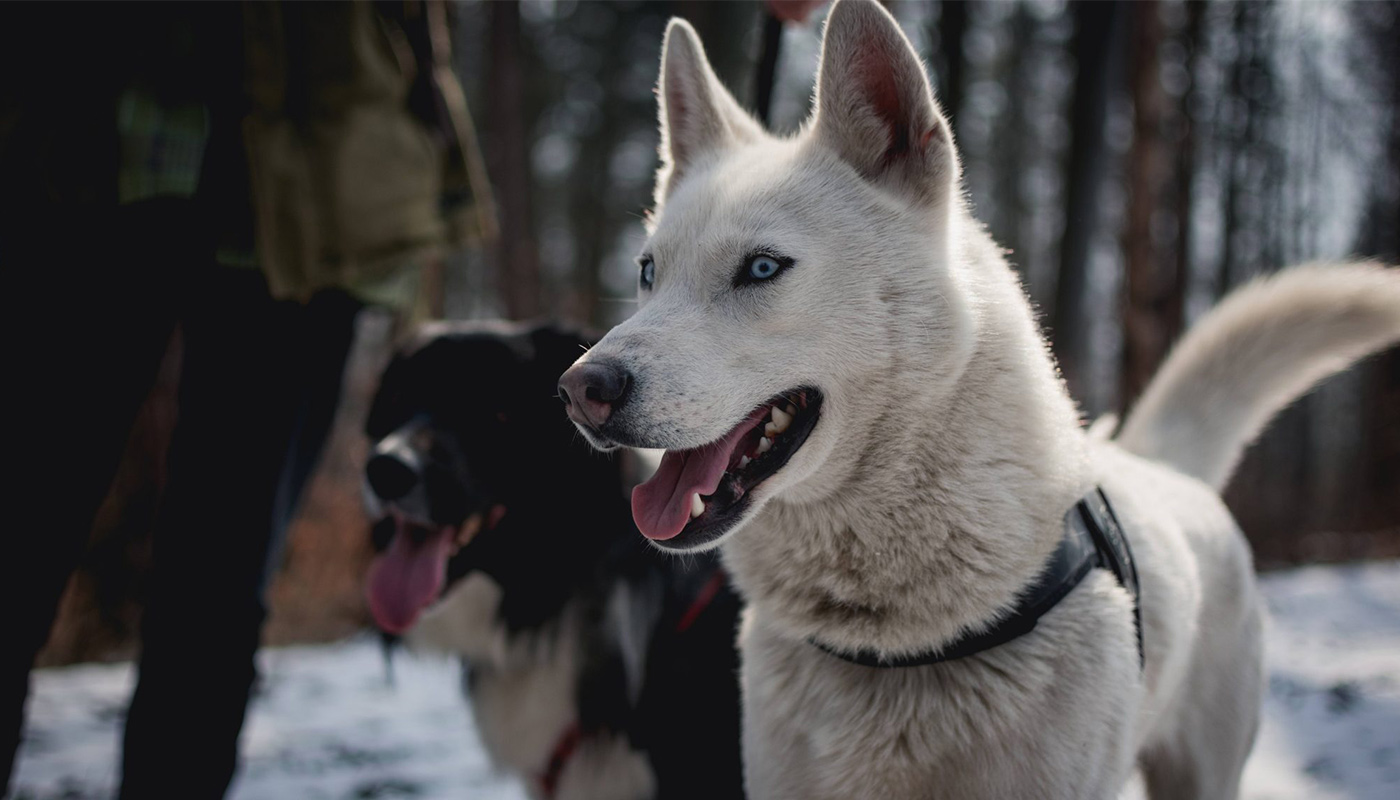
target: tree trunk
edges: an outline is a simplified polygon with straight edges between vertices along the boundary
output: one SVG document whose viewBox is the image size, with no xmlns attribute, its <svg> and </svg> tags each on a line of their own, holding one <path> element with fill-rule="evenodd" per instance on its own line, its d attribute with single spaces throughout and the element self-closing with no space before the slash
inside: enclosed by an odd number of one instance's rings
<svg viewBox="0 0 1400 800">
<path fill-rule="evenodd" d="M 765 13 L 763 23 L 760 56 L 755 74 L 753 90 L 754 108 L 756 115 L 765 128 L 771 127 L 771 114 L 772 98 L 782 41 L 783 25 L 782 21 L 771 13 Z"/>
<path fill-rule="evenodd" d="M 1357 525 L 1368 530 L 1390 525 L 1392 541 L 1400 538 L 1400 347 L 1391 350 L 1363 365 L 1362 429 L 1371 432 L 1361 455 L 1357 491 L 1368 500 L 1357 514 Z M 1363 14 L 1373 34 L 1379 62 L 1377 72 L 1389 77 L 1391 94 L 1387 152 L 1373 184 L 1371 203 L 1358 245 L 1358 252 L 1376 257 L 1391 265 L 1400 264 L 1400 9 L 1393 8 L 1385 15 L 1380 7 L 1357 6 L 1353 13 Z"/>
<path fill-rule="evenodd" d="M 966 0 L 943 0 L 940 6 L 939 27 L 937 33 L 943 68 L 937 77 L 939 81 L 939 99 L 947 117 L 956 125 L 962 101 L 963 77 L 965 69 L 964 41 L 968 19 L 968 4 Z"/>
<path fill-rule="evenodd" d="M 1174 321 L 1173 340 L 1185 327 L 1186 295 L 1193 276 L 1193 228 L 1195 177 L 1199 162 L 1195 114 L 1199 105 L 1200 90 L 1198 85 L 1205 13 L 1205 2 L 1191 2 L 1186 5 L 1187 20 L 1182 40 L 1186 56 L 1185 64 L 1189 83 L 1181 99 L 1178 119 L 1180 124 L 1177 155 L 1177 192 L 1176 205 L 1177 233 L 1175 254 L 1176 264 L 1176 282 L 1174 295 L 1171 300 Z"/>
<path fill-rule="evenodd" d="M 998 163 L 989 211 L 984 221 L 994 233 L 997 242 L 1010 251 L 1010 262 L 1021 274 L 1023 284 L 1030 284 L 1025 252 L 1027 224 L 1032 211 L 1024 206 L 1022 189 L 1024 176 L 1031 165 L 1030 152 L 1034 146 L 1034 137 L 1028 133 L 1033 125 L 1027 109 L 1028 99 L 1033 91 L 1030 72 L 1037 66 L 1033 62 L 1034 19 L 1026 5 L 1018 5 L 1004 25 L 1011 44 L 1001 78 L 1009 97 L 1009 103 L 993 136 L 993 151 Z"/>
<path fill-rule="evenodd" d="M 1166 258 L 1162 244 L 1154 241 L 1154 219 L 1162 209 L 1170 178 L 1168 149 L 1162 133 L 1169 102 L 1160 80 L 1159 53 L 1163 33 L 1158 0 L 1144 0 L 1132 6 L 1131 73 L 1133 105 L 1133 144 L 1128 157 L 1127 184 L 1129 196 L 1122 245 L 1125 257 L 1125 294 L 1120 401 L 1125 408 L 1138 396 L 1160 364 L 1176 334 L 1180 321 L 1179 292 L 1180 279 L 1174 262 Z"/>
<path fill-rule="evenodd" d="M 604 325 L 607 311 L 601 304 L 602 274 L 618 231 L 616 222 L 599 198 L 613 195 L 611 163 L 619 142 L 624 139 L 625 99 L 611 89 L 620 79 L 628 61 L 630 31 L 619 17 L 615 17 L 611 28 L 622 32 L 621 38 L 605 38 L 597 80 L 601 91 L 599 122 L 591 132 L 581 138 L 571 181 L 571 214 L 575 251 L 575 295 L 566 306 L 572 306 L 574 312 L 568 315 L 585 324 Z"/>
<path fill-rule="evenodd" d="M 1051 319 L 1054 351 L 1071 394 L 1080 400 L 1085 396 L 1084 374 L 1087 322 L 1084 305 L 1090 247 L 1097 227 L 1099 201 L 1107 165 L 1104 131 L 1113 90 L 1114 52 L 1114 29 L 1124 10 L 1120 2 L 1084 2 L 1071 5 L 1075 26 L 1074 51 L 1078 67 L 1071 109 L 1071 140 L 1067 178 L 1065 230 L 1061 242 L 1059 273 Z"/>
<path fill-rule="evenodd" d="M 488 162 L 500 213 L 500 235 L 496 268 L 496 283 L 507 317 L 514 319 L 530 318 L 542 313 L 541 286 L 537 252 L 533 234 L 529 153 L 530 136 L 524 107 L 525 81 L 521 45 L 522 32 L 519 0 L 501 0 L 490 5 L 489 15 L 491 62 L 488 123 L 490 132 Z"/>
</svg>

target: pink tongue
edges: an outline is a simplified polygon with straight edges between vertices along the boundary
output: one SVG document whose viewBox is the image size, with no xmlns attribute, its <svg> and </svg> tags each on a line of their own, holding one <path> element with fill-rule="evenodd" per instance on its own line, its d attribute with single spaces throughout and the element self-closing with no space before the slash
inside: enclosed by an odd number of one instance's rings
<svg viewBox="0 0 1400 800">
<path fill-rule="evenodd" d="M 401 525 L 391 541 L 389 549 L 375 559 L 369 571 L 367 593 L 370 610 L 379 626 L 389 633 L 401 633 L 413 625 L 420 613 L 439 596 L 445 577 L 445 569 L 453 539 L 453 530 L 447 526 L 429 535 L 420 543 L 415 543 Z"/>
<path fill-rule="evenodd" d="M 715 492 L 739 441 L 766 417 L 767 408 L 761 408 L 720 440 L 692 450 L 666 451 L 657 471 L 650 479 L 634 488 L 631 499 L 634 521 L 645 536 L 654 540 L 670 539 L 678 535 L 689 521 L 692 494 L 710 495 Z"/>
</svg>

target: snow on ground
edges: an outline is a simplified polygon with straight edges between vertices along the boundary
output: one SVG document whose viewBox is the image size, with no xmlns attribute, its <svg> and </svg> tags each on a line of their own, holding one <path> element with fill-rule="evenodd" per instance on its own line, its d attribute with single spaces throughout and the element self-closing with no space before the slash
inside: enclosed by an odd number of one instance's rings
<svg viewBox="0 0 1400 800">
<path fill-rule="evenodd" d="M 410 797 L 449 800 L 518 800 L 525 796 L 518 784 L 490 770 L 460 694 L 458 667 L 448 660 L 400 655 L 395 660 L 393 685 L 388 684 L 377 644 L 368 637 L 334 645 L 275 649 L 261 654 L 264 679 L 244 732 L 244 763 L 230 795 L 236 800 L 291 800 Z M 1268 637 L 1269 687 L 1263 728 L 1245 775 L 1245 796 L 1251 800 L 1389 800 L 1400 796 L 1400 562 L 1337 567 L 1311 567 L 1265 576 L 1263 584 L 1272 616 Z M 117 778 L 116 761 L 124 705 L 135 675 L 130 664 L 82 666 L 36 671 L 29 721 L 16 769 L 14 800 L 81 800 L 110 797 Z"/>
<path fill-rule="evenodd" d="M 492 770 L 484 754 L 459 687 L 460 667 L 451 659 L 396 654 L 390 686 L 378 641 L 366 635 L 340 644 L 269 649 L 259 654 L 262 679 L 251 706 L 242 739 L 243 761 L 229 796 L 235 800 L 326 800 L 412 797 L 416 800 L 524 800 L 526 792 L 512 780 Z M 19 755 L 12 800 L 84 800 L 113 797 L 118 778 L 119 747 L 125 704 L 136 679 L 133 665 L 127 663 L 38 670 L 34 673 L 28 725 Z"/>
<path fill-rule="evenodd" d="M 1246 796 L 1254 800 L 1329 800 L 1336 798 L 1391 800 L 1400 796 L 1400 562 L 1341 567 L 1311 567 L 1267 576 L 1263 582 L 1271 616 L 1266 644 L 1269 681 L 1264 724 L 1245 774 Z"/>
</svg>

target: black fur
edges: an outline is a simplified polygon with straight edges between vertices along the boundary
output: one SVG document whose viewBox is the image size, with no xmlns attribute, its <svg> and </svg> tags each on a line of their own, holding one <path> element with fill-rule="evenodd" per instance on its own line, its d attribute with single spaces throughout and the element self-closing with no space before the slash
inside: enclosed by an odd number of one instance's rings
<svg viewBox="0 0 1400 800">
<path fill-rule="evenodd" d="M 583 637 L 583 670 L 574 696 L 582 732 L 625 732 L 634 747 L 647 753 L 658 781 L 658 798 L 741 798 L 738 656 L 733 645 L 740 603 L 726 581 L 701 614 L 681 631 L 682 621 L 719 568 L 711 557 L 672 559 L 648 547 L 632 522 L 620 458 L 598 454 L 577 436 L 556 395 L 557 378 L 591 344 L 587 337 L 555 326 L 486 328 L 478 325 L 434 327 L 396 357 L 385 372 L 365 429 L 376 442 L 416 417 L 426 420 L 433 447 L 423 474 L 434 522 L 453 524 L 498 505 L 507 509 L 497 526 L 482 531 L 448 563 L 448 586 L 476 569 L 487 573 L 503 588 L 500 619 L 510 634 L 538 631 L 552 624 L 570 601 L 583 606 L 590 622 Z M 603 615 L 608 596 L 620 584 L 661 604 L 648 639 L 641 695 L 631 702 L 624 662 Z M 393 534 L 393 524 L 377 526 L 372 538 L 381 550 Z M 468 664 L 467 691 L 474 692 Z"/>
</svg>

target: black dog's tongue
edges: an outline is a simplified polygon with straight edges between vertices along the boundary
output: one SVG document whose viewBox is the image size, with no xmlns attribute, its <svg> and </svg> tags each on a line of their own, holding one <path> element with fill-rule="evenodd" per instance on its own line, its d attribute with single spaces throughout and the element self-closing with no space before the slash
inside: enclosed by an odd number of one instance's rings
<svg viewBox="0 0 1400 800">
<path fill-rule="evenodd" d="M 451 527 L 443 527 L 415 540 L 408 529 L 409 525 L 401 521 L 386 551 L 375 559 L 369 571 L 367 593 L 369 607 L 378 625 L 386 632 L 397 634 L 402 633 L 412 626 L 422 611 L 437 599 L 445 579 L 446 565 L 452 549 L 454 532 Z"/>
</svg>

